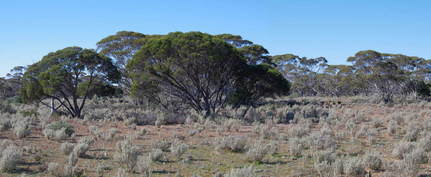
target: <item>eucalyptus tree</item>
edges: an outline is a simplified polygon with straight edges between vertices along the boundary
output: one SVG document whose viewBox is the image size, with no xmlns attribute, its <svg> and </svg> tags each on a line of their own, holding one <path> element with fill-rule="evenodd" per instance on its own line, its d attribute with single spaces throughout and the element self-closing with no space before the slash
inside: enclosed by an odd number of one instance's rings
<svg viewBox="0 0 431 177">
<path fill-rule="evenodd" d="M 272 64 L 270 55 L 268 50 L 262 46 L 257 44 L 255 44 L 251 41 L 243 39 L 240 35 L 226 34 L 218 34 L 220 35 L 215 35 L 215 37 L 225 40 L 225 41 L 233 46 L 238 49 L 238 50 L 245 58 L 246 59 L 248 64 L 255 65 L 264 63 L 268 64 Z"/>
<path fill-rule="evenodd" d="M 162 35 L 146 35 L 138 32 L 126 31 L 120 31 L 115 34 L 108 36 L 104 38 L 97 43 L 97 51 L 102 54 L 114 59 L 114 62 L 120 72 L 121 72 L 122 76 L 119 84 L 122 88 L 123 92 L 128 94 L 130 90 L 131 85 L 131 81 L 128 77 L 126 66 L 128 61 L 133 58 L 136 53 L 145 43 L 147 39 L 157 38 Z"/>
<path fill-rule="evenodd" d="M 205 112 L 206 116 L 218 110 L 216 109 L 226 105 L 228 96 L 233 92 L 236 72 L 245 64 L 245 61 L 237 50 L 229 44 L 218 38 L 201 32 L 191 32 L 187 33 L 175 32 L 162 37 L 158 39 L 149 39 L 128 64 L 128 69 L 133 82 L 132 90 L 134 95 L 147 97 L 149 100 L 168 108 L 170 103 L 175 103 L 175 108 L 182 106 L 190 107 L 200 112 Z"/>
<path fill-rule="evenodd" d="M 132 60 L 128 64 L 127 68 L 133 81 L 132 92 L 134 96 L 140 97 L 144 97 L 168 109 L 177 109 L 191 108 L 208 115 L 229 104 L 240 105 L 250 105 L 260 98 L 273 95 L 288 94 L 289 90 L 289 84 L 276 69 L 268 64 L 251 64 L 247 62 L 249 58 L 242 53 L 237 47 L 243 44 L 248 46 L 252 42 L 244 41 L 239 37 L 225 34 L 230 40 L 236 39 L 230 42 L 225 39 L 221 39 L 219 35 L 215 36 L 199 32 L 191 32 L 187 33 L 175 32 L 157 39 L 147 40 L 144 46 L 137 52 Z"/>
<path fill-rule="evenodd" d="M 285 76 L 285 78 L 292 82 L 292 92 L 300 96 L 313 96 L 323 94 L 319 86 L 321 81 L 317 78 L 324 70 L 327 66 L 327 62 L 326 58 L 322 57 L 314 58 L 300 57 L 296 55 L 290 54 L 285 54 L 281 55 L 271 56 L 272 61 L 276 66 L 281 73 Z"/>
<path fill-rule="evenodd" d="M 120 78 L 120 73 L 115 66 L 110 58 L 100 54 L 91 49 L 85 49 L 78 47 L 68 47 L 48 54 L 39 61 L 29 66 L 23 77 L 23 86 L 21 90 L 21 96 L 25 102 L 37 102 L 47 106 L 55 110 L 62 108 L 66 110 L 72 117 L 82 118 L 82 111 L 87 100 L 94 88 L 94 84 L 98 82 L 103 82 L 107 84 L 116 84 Z M 51 104 L 44 102 L 51 99 Z M 56 101 L 59 105 L 54 105 Z"/>
</svg>

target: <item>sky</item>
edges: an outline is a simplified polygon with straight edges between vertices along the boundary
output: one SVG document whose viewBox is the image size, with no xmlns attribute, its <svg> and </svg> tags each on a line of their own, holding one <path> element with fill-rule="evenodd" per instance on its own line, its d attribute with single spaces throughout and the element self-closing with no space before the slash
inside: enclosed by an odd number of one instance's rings
<svg viewBox="0 0 431 177">
<path fill-rule="evenodd" d="M 273 55 L 291 53 L 301 56 L 312 57 L 326 57 L 330 64 L 346 64 L 346 58 L 353 55 L 358 51 L 371 49 L 387 53 L 399 53 L 431 59 L 431 0 L 425 0 L 114 0 L 10 0 L 3 0 L 0 6 L 0 77 L 5 76 L 8 71 L 15 66 L 29 65 L 40 60 L 44 55 L 69 46 L 78 46 L 86 48 L 95 48 L 98 41 L 107 36 L 123 30 L 140 32 L 146 34 L 164 34 L 176 31 L 199 31 L 213 34 L 228 33 L 240 35 L 244 38 L 264 46 Z"/>
</svg>

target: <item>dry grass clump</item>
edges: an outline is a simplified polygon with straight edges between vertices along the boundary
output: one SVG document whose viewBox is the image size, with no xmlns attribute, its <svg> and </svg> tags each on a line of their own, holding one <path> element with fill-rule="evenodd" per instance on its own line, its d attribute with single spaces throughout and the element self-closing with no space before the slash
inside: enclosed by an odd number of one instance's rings
<svg viewBox="0 0 431 177">
<path fill-rule="evenodd" d="M 165 157 L 162 150 L 160 149 L 153 149 L 149 154 L 149 158 L 154 162 L 160 162 L 165 161 Z"/>
<path fill-rule="evenodd" d="M 21 139 L 22 138 L 29 136 L 31 134 L 31 130 L 30 126 L 31 122 L 30 123 L 29 119 L 25 119 L 21 117 L 14 119 L 14 120 L 12 124 L 13 130 L 16 136 Z"/>
<path fill-rule="evenodd" d="M 225 132 L 229 132 L 234 131 L 238 132 L 242 124 L 242 122 L 238 119 L 226 119 L 223 121 L 222 122 L 221 126 L 222 126 Z"/>
<path fill-rule="evenodd" d="M 180 159 L 182 155 L 186 153 L 189 148 L 190 147 L 186 144 L 178 142 L 174 143 L 173 142 L 170 148 L 171 153 L 176 157 L 179 159 Z"/>
<path fill-rule="evenodd" d="M 136 166 L 140 152 L 139 152 L 137 147 L 132 144 L 131 140 L 127 140 L 129 139 L 125 140 L 124 140 L 117 143 L 117 148 L 118 150 L 115 156 L 115 159 L 121 163 L 126 165 L 126 169 L 130 172 L 134 170 Z"/>
<path fill-rule="evenodd" d="M 138 159 L 136 166 L 136 172 L 140 173 L 143 177 L 148 177 L 152 175 L 151 166 L 152 159 L 148 156 L 139 156 Z"/>
<path fill-rule="evenodd" d="M 51 175 L 55 177 L 69 177 L 82 176 L 82 171 L 78 169 L 78 167 L 66 164 L 61 165 L 57 163 L 53 162 L 50 162 L 48 165 L 47 172 Z"/>
<path fill-rule="evenodd" d="M 77 157 L 84 157 L 86 156 L 86 152 L 90 149 L 91 146 L 95 141 L 93 137 L 88 137 L 88 136 L 86 137 L 82 137 L 79 141 L 75 146 L 73 150 L 73 154 L 74 152 Z"/>
<path fill-rule="evenodd" d="M 398 126 L 398 125 L 395 120 L 391 120 L 388 122 L 388 126 L 387 130 L 389 135 L 393 135 L 392 136 L 397 134 Z"/>
<path fill-rule="evenodd" d="M 229 136 L 225 137 L 219 138 L 215 141 L 215 143 L 216 150 L 227 150 L 233 152 L 243 152 L 246 150 L 247 142 L 247 138 L 240 136 Z"/>
<path fill-rule="evenodd" d="M 252 108 L 250 108 L 246 113 L 244 117 L 244 120 L 248 122 L 262 122 L 260 121 L 264 120 L 260 114 L 256 109 Z"/>
<path fill-rule="evenodd" d="M 161 151 L 167 152 L 169 151 L 171 146 L 173 142 L 172 140 L 168 139 L 162 139 L 162 140 L 154 142 L 153 144 L 153 148 L 163 150 Z"/>
<path fill-rule="evenodd" d="M 12 125 L 10 120 L 9 115 L 4 114 L 0 114 L 1 119 L 0 120 L 0 131 L 5 131 L 10 129 L 11 127 L 12 129 Z"/>
<path fill-rule="evenodd" d="M 163 125 L 166 125 L 167 123 L 167 117 L 163 114 L 161 115 L 159 115 L 156 120 L 154 125 L 159 128 Z"/>
<path fill-rule="evenodd" d="M 14 171 L 17 167 L 17 165 L 22 159 L 22 149 L 14 145 L 10 142 L 6 141 L 3 141 L 0 147 L 0 172 L 10 172 Z"/>
<path fill-rule="evenodd" d="M 254 168 L 252 166 L 248 166 L 248 167 L 239 168 L 235 169 L 231 169 L 231 171 L 223 177 L 255 177 L 257 176 L 254 171 Z"/>
<path fill-rule="evenodd" d="M 266 124 L 256 123 L 254 126 L 253 130 L 260 138 L 265 139 L 269 139 L 273 138 L 273 139 L 277 138 L 277 135 L 279 135 L 278 128 L 277 130 L 276 125 L 274 121 L 272 120 L 268 120 L 264 123 Z"/>
<path fill-rule="evenodd" d="M 405 140 L 408 141 L 413 142 L 411 141 L 416 141 L 418 138 L 420 134 L 421 130 L 421 126 L 417 123 L 413 121 L 409 122 L 409 123 L 407 127 L 406 133 L 404 137 Z"/>
<path fill-rule="evenodd" d="M 326 135 L 319 132 L 314 132 L 309 136 L 307 138 L 308 144 L 311 145 L 309 146 L 315 150 L 326 150 L 330 149 L 331 150 L 335 150 L 337 147 L 336 141 L 334 139 L 331 135 L 326 134 Z"/>
<path fill-rule="evenodd" d="M 348 159 L 347 159 L 344 165 L 344 172 L 347 176 L 356 177 L 362 177 L 366 175 L 367 173 L 364 167 L 362 159 L 357 157 L 352 158 Z"/>
<path fill-rule="evenodd" d="M 65 142 L 61 144 L 60 149 L 63 154 L 68 155 L 72 152 L 73 152 L 73 150 L 75 146 L 73 143 Z"/>
<path fill-rule="evenodd" d="M 380 153 L 373 151 L 368 153 L 364 156 L 364 165 L 368 168 L 369 168 L 373 170 L 382 170 L 383 166 L 383 164 L 382 155 Z"/>
<path fill-rule="evenodd" d="M 398 142 L 400 143 L 396 144 L 394 148 L 393 147 L 392 155 L 400 159 L 404 159 L 405 155 L 411 152 L 415 149 L 414 143 L 410 142 Z"/>
<path fill-rule="evenodd" d="M 288 131 L 288 135 L 291 137 L 296 137 L 301 138 L 309 134 L 310 133 L 311 121 L 306 119 L 300 119 L 297 124 L 292 124 L 292 128 L 291 126 Z"/>
<path fill-rule="evenodd" d="M 64 121 L 55 121 L 57 122 L 53 122 L 47 125 L 43 131 L 44 134 L 46 138 L 56 140 L 63 140 L 68 138 L 72 136 L 75 132 L 73 126 L 68 123 Z"/>
<path fill-rule="evenodd" d="M 422 149 L 427 152 L 431 151 L 431 134 L 428 134 L 425 136 L 420 139 L 419 138 L 418 145 L 416 145 Z"/>
<path fill-rule="evenodd" d="M 115 128 L 111 128 L 106 131 L 99 133 L 99 138 L 100 136 L 103 140 L 108 141 L 112 141 L 115 137 L 116 134 L 118 134 L 119 130 Z"/>
<path fill-rule="evenodd" d="M 290 138 L 288 141 L 288 150 L 291 155 L 298 157 L 302 155 L 306 146 L 305 144 L 306 144 L 304 140 L 300 138 Z"/>
<path fill-rule="evenodd" d="M 277 149 L 277 144 L 273 143 L 270 143 L 266 144 L 262 141 L 257 141 L 249 147 L 247 152 L 246 153 L 247 160 L 253 162 L 262 162 L 266 155 L 267 156 L 268 154 L 272 154 L 276 153 Z"/>
</svg>

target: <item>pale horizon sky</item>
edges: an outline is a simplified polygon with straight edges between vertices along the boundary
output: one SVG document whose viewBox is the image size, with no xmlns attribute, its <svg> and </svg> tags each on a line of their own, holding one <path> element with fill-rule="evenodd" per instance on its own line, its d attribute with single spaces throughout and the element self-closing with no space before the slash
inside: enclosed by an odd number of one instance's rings
<svg viewBox="0 0 431 177">
<path fill-rule="evenodd" d="M 164 34 L 175 31 L 199 31 L 213 34 L 228 33 L 240 35 L 244 38 L 262 45 L 269 50 L 272 55 L 291 53 L 301 56 L 312 57 L 322 56 L 327 58 L 330 64 L 346 64 L 346 58 L 353 55 L 358 51 L 370 49 L 388 53 L 399 53 L 431 59 L 431 21 L 431 0 L 363 0 L 359 1 L 333 0 L 239 0 L 234 1 L 224 0 L 186 0 L 182 1 L 168 0 L 163 1 L 151 0 L 124 0 L 120 1 L 106 0 L 102 1 L 90 0 L 66 0 L 62 1 L 54 0 L 18 0 L 1 2 L 0 10 L 0 77 L 5 76 L 13 66 L 29 65 L 39 60 L 48 53 L 70 46 L 80 46 L 86 48 L 95 48 L 96 42 L 107 36 L 123 30 L 140 32 L 146 34 Z"/>
</svg>

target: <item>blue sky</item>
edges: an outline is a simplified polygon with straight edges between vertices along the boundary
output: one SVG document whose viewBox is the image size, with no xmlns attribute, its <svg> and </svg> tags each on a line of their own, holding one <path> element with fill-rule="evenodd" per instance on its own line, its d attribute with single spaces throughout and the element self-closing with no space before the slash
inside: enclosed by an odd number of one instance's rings
<svg viewBox="0 0 431 177">
<path fill-rule="evenodd" d="M 213 34 L 226 33 L 238 34 L 256 43 L 263 45 L 273 54 L 293 53 L 301 56 L 314 57 L 323 56 L 327 58 L 331 64 L 344 64 L 347 57 L 360 50 L 371 49 L 391 53 L 399 53 L 431 59 L 431 1 L 427 0 L 234 0 L 119 0 L 115 1 L 111 0 L 36 0 L 1 1 L 0 12 L 0 76 L 4 76 L 13 66 L 31 64 L 39 60 L 48 53 L 69 46 L 79 46 L 87 48 L 94 48 L 97 41 L 120 30 L 136 31 L 147 34 L 163 34 L 174 31 L 200 31 Z"/>
</svg>

